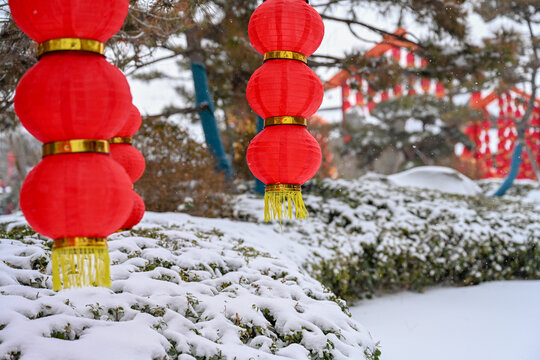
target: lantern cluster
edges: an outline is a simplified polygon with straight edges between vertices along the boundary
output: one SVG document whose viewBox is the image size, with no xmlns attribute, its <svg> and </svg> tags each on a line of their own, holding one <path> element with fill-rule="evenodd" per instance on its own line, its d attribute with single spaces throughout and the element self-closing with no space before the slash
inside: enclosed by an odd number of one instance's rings
<svg viewBox="0 0 540 360">
<path fill-rule="evenodd" d="M 321 150 L 316 140 L 306 129 L 307 119 L 315 113 L 321 104 L 323 96 L 323 86 L 319 78 L 307 65 L 307 58 L 319 47 L 324 35 L 324 26 L 320 15 L 304 0 L 267 0 L 254 11 L 249 24 L 249 37 L 254 48 L 264 56 L 264 64 L 252 75 L 247 88 L 247 98 L 250 105 L 257 114 L 265 119 L 265 129 L 252 140 L 247 152 L 248 165 L 254 176 L 266 184 L 265 201 L 265 221 L 285 217 L 292 218 L 292 210 L 294 205 L 296 218 L 304 218 L 308 215 L 301 196 L 301 185 L 314 176 L 320 166 L 322 157 Z"/>
<path fill-rule="evenodd" d="M 134 201 L 132 181 L 144 170 L 144 160 L 132 150 L 115 150 L 114 138 L 132 136 L 140 124 L 140 115 L 134 113 L 129 85 L 120 70 L 108 63 L 103 55 L 105 42 L 120 29 L 128 11 L 129 0 L 75 0 L 53 1 L 31 0 L 10 0 L 9 4 L 14 20 L 25 33 L 38 43 L 38 63 L 25 74 L 18 85 L 14 100 L 15 110 L 23 126 L 43 144 L 43 160 L 27 175 L 20 194 L 20 206 L 28 222 L 35 231 L 54 240 L 52 259 L 53 290 L 78 286 L 110 286 L 109 261 L 106 237 L 132 222 L 128 221 L 134 212 L 140 215 L 140 200 Z M 110 156 L 112 150 L 123 167 Z"/>
</svg>

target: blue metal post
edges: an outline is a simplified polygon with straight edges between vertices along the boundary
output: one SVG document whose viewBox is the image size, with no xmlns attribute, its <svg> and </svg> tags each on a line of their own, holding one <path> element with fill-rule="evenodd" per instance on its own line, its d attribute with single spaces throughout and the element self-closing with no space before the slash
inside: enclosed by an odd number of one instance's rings
<svg viewBox="0 0 540 360">
<path fill-rule="evenodd" d="M 265 192 L 265 184 L 259 180 L 255 178 L 255 192 L 260 195 L 263 195 Z M 261 116 L 257 116 L 257 134 L 261 132 L 264 128 L 264 120 Z"/>
<path fill-rule="evenodd" d="M 518 174 L 522 159 L 521 160 L 521 156 L 524 146 L 522 142 L 518 141 L 516 144 L 514 152 L 512 158 L 511 167 L 508 175 L 497 191 L 492 195 L 498 197 L 503 196 L 512 185 Z"/>
<path fill-rule="evenodd" d="M 232 168 L 223 147 L 216 119 L 214 115 L 214 105 L 211 99 L 205 65 L 199 63 L 191 62 L 191 68 L 194 82 L 196 98 L 196 105 L 199 106 L 204 103 L 208 104 L 208 108 L 199 112 L 207 145 L 216 162 L 216 168 L 219 170 L 224 172 L 228 180 L 232 180 Z"/>
</svg>

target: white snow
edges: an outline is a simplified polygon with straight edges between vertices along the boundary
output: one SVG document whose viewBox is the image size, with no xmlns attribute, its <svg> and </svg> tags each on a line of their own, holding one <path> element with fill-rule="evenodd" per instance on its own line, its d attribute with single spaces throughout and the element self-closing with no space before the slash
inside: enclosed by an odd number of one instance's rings
<svg viewBox="0 0 540 360">
<path fill-rule="evenodd" d="M 396 174 L 387 177 L 393 183 L 399 186 L 408 186 L 427 189 L 431 189 L 449 193 L 472 196 L 482 194 L 480 187 L 464 175 L 453 169 L 445 167 L 435 166 L 421 166 Z"/>
<path fill-rule="evenodd" d="M 429 290 L 422 294 L 407 292 L 364 301 L 351 308 L 353 318 L 365 324 L 375 339 L 381 342 L 382 360 L 510 360 L 540 360 L 540 281 L 513 281 L 488 283 L 473 287 L 461 288 L 446 288 Z"/>
</svg>

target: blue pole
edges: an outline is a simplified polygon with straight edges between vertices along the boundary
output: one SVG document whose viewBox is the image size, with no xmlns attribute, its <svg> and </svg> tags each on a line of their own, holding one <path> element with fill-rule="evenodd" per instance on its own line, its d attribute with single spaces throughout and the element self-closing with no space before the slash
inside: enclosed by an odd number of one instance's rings
<svg viewBox="0 0 540 360">
<path fill-rule="evenodd" d="M 522 141 L 517 141 L 514 152 L 512 158 L 511 167 L 508 175 L 497 191 L 492 196 L 498 197 L 502 197 L 512 185 L 518 174 L 522 159 L 521 160 L 521 155 L 524 147 Z"/>
<path fill-rule="evenodd" d="M 211 99 L 205 65 L 199 63 L 191 62 L 191 69 L 193 76 L 196 99 L 196 105 L 199 106 L 202 104 L 208 104 L 208 108 L 199 112 L 205 137 L 206 142 L 211 154 L 215 158 L 217 170 L 224 172 L 228 180 L 232 180 L 232 168 L 224 150 L 214 113 L 214 105 Z"/>
<path fill-rule="evenodd" d="M 256 194 L 263 195 L 265 192 L 265 184 L 259 180 L 255 178 L 255 190 Z M 257 134 L 261 132 L 264 128 L 264 120 L 261 116 L 257 116 Z"/>
</svg>

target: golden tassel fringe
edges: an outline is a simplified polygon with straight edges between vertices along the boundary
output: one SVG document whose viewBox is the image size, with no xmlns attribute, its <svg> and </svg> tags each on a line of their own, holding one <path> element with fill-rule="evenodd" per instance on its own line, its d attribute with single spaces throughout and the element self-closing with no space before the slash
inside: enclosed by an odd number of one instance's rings
<svg viewBox="0 0 540 360">
<path fill-rule="evenodd" d="M 293 219 L 293 207 L 294 205 L 296 219 L 306 219 L 309 215 L 302 198 L 302 195 L 300 189 L 300 185 L 276 184 L 266 186 L 265 199 L 265 222 L 279 219 L 280 223 L 283 218 Z"/>
<path fill-rule="evenodd" d="M 64 289 L 79 287 L 98 286 L 111 287 L 110 270 L 110 260 L 107 246 L 106 239 L 79 238 L 72 238 L 70 239 L 56 239 L 54 245 L 52 255 L 53 290 L 57 291 Z"/>
</svg>

